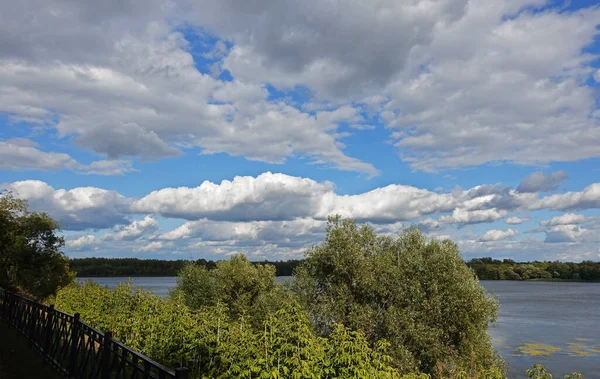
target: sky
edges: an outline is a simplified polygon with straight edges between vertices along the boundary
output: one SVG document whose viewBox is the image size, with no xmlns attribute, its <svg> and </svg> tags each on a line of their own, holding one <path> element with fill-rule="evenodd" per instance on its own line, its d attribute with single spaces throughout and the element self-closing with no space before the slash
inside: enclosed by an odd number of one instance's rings
<svg viewBox="0 0 600 379">
<path fill-rule="evenodd" d="M 430 238 L 454 240 L 465 258 L 482 257 L 567 261 L 600 260 L 600 6 L 597 1 L 491 0 L 183 0 L 76 1 L 72 0 L 0 0 L 0 188 L 28 200 L 31 210 L 46 212 L 61 223 L 66 242 L 64 250 L 69 257 L 128 257 L 170 259 L 223 259 L 242 252 L 253 260 L 302 258 L 307 248 L 323 240 L 328 215 L 336 214 L 372 225 L 379 234 L 397 235 L 410 226 L 419 226 Z"/>
</svg>

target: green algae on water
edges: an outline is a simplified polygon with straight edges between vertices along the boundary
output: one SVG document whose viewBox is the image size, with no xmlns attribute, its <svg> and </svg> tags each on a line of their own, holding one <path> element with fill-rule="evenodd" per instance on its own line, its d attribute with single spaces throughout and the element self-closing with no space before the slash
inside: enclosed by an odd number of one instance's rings
<svg viewBox="0 0 600 379">
<path fill-rule="evenodd" d="M 581 342 L 567 342 L 568 348 L 569 356 L 590 357 L 594 356 L 600 353 L 600 349 L 597 349 L 597 346 L 588 345 Z M 582 341 L 583 339 L 575 339 L 578 341 Z"/>
<path fill-rule="evenodd" d="M 538 343 L 526 343 L 516 348 L 516 350 L 526 355 L 531 356 L 550 356 L 554 353 L 561 351 L 561 348 L 554 346 Z"/>
</svg>

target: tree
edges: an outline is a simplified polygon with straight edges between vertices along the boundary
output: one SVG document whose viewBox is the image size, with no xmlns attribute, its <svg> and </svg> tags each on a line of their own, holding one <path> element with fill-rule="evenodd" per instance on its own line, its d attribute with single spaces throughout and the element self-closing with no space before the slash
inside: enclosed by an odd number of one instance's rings
<svg viewBox="0 0 600 379">
<path fill-rule="evenodd" d="M 404 373 L 419 371 L 433 373 L 436 367 L 468 367 L 476 370 L 496 367 L 501 363 L 487 334 L 487 325 L 495 319 L 498 305 L 478 282 L 472 270 L 466 266 L 455 244 L 450 241 L 429 240 L 415 227 L 398 237 L 378 236 L 369 225 L 358 226 L 354 221 L 330 217 L 324 242 L 308 250 L 305 261 L 295 272 L 294 288 L 321 335 L 329 335 L 337 322 L 353 330 L 361 330 L 373 347 L 381 339 L 389 340 L 394 366 Z"/>
<path fill-rule="evenodd" d="M 29 212 L 26 201 L 15 198 L 11 192 L 5 192 L 0 197 L 0 286 L 7 289 L 23 291 L 37 298 L 45 298 L 55 293 L 60 288 L 70 283 L 74 275 L 69 271 L 68 259 L 60 250 L 64 243 L 64 239 L 56 234 L 60 227 L 57 222 L 44 213 Z"/>
<path fill-rule="evenodd" d="M 214 269 L 210 270 L 204 266 L 195 264 L 188 264 L 180 272 L 177 279 L 177 285 L 173 293 L 174 297 L 182 297 L 185 304 L 193 309 L 209 306 L 215 306 L 221 303 L 227 307 L 229 315 L 235 319 L 241 316 L 247 316 L 254 326 L 260 326 L 270 312 L 274 312 L 283 307 L 285 303 L 291 301 L 293 294 L 288 291 L 284 290 L 282 286 L 275 283 L 275 267 L 271 265 L 252 264 L 243 254 L 233 255 L 229 261 L 218 261 Z"/>
</svg>

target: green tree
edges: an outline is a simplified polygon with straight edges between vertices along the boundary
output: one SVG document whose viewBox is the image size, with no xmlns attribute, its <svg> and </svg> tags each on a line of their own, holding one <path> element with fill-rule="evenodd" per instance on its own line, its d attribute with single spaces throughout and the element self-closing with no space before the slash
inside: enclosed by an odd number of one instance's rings
<svg viewBox="0 0 600 379">
<path fill-rule="evenodd" d="M 221 303 L 227 307 L 229 315 L 235 318 L 245 315 L 254 326 L 259 326 L 266 318 L 268 314 L 282 308 L 294 295 L 275 282 L 275 267 L 271 265 L 253 264 L 242 254 L 234 255 L 227 261 L 219 261 L 214 269 L 208 270 L 205 266 L 194 264 L 188 264 L 180 272 L 177 279 L 177 285 L 173 292 L 172 296 L 181 297 L 186 305 L 194 309 L 210 306 L 215 306 Z"/>
<path fill-rule="evenodd" d="M 488 324 L 495 319 L 498 305 L 478 282 L 472 270 L 466 266 L 455 244 L 450 241 L 429 240 L 418 230 L 413 228 L 396 238 L 377 235 L 369 225 L 358 226 L 354 221 L 330 217 L 324 242 L 308 250 L 305 261 L 295 272 L 294 288 L 321 335 L 329 335 L 337 322 L 351 329 L 362 331 L 373 346 L 382 339 L 389 340 L 393 365 L 405 373 L 419 371 L 433 374 L 435 366 L 450 367 L 475 365 L 477 370 L 496 367 L 501 363 L 487 333 Z"/>
<path fill-rule="evenodd" d="M 64 243 L 64 239 L 56 234 L 60 227 L 57 222 L 44 213 L 29 212 L 26 201 L 15 198 L 11 192 L 5 192 L 0 197 L 0 286 L 10 289 L 23 291 L 38 298 L 45 298 L 55 293 L 60 288 L 70 283 L 74 275 L 69 271 L 68 259 L 60 250 Z"/>
</svg>

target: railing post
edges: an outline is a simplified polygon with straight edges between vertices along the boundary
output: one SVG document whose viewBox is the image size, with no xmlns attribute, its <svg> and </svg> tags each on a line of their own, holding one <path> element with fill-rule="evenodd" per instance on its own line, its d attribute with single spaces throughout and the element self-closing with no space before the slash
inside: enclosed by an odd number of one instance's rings
<svg viewBox="0 0 600 379">
<path fill-rule="evenodd" d="M 110 363 L 110 359 L 112 340 L 113 340 L 112 331 L 104 331 L 104 337 L 102 347 L 102 352 L 101 371 L 102 369 L 101 379 L 110 379 L 111 370 Z"/>
<path fill-rule="evenodd" d="M 77 364 L 77 359 L 79 342 L 80 336 L 79 337 L 80 321 L 80 313 L 75 313 L 73 321 L 71 327 L 71 345 L 70 352 L 69 367 L 68 371 L 71 376 L 74 377 L 76 372 Z"/>
<path fill-rule="evenodd" d="M 37 317 L 37 309 L 35 306 L 35 304 L 31 304 L 30 308 L 30 315 L 29 319 L 30 323 L 29 335 L 30 339 L 33 344 L 37 344 L 35 333 Z"/>
<path fill-rule="evenodd" d="M 189 379 L 189 369 L 184 367 L 180 367 L 175 369 L 175 378 L 178 379 Z"/>
<path fill-rule="evenodd" d="M 2 289 L 0 289 L 0 301 L 2 302 L 2 306 L 0 307 L 0 311 L 3 318 L 5 315 L 6 304 L 5 291 Z"/>
<path fill-rule="evenodd" d="M 51 304 L 49 308 L 47 313 L 46 324 L 44 347 L 43 349 L 45 354 L 47 358 L 50 358 L 50 350 L 52 342 L 53 332 L 54 304 Z"/>
</svg>

